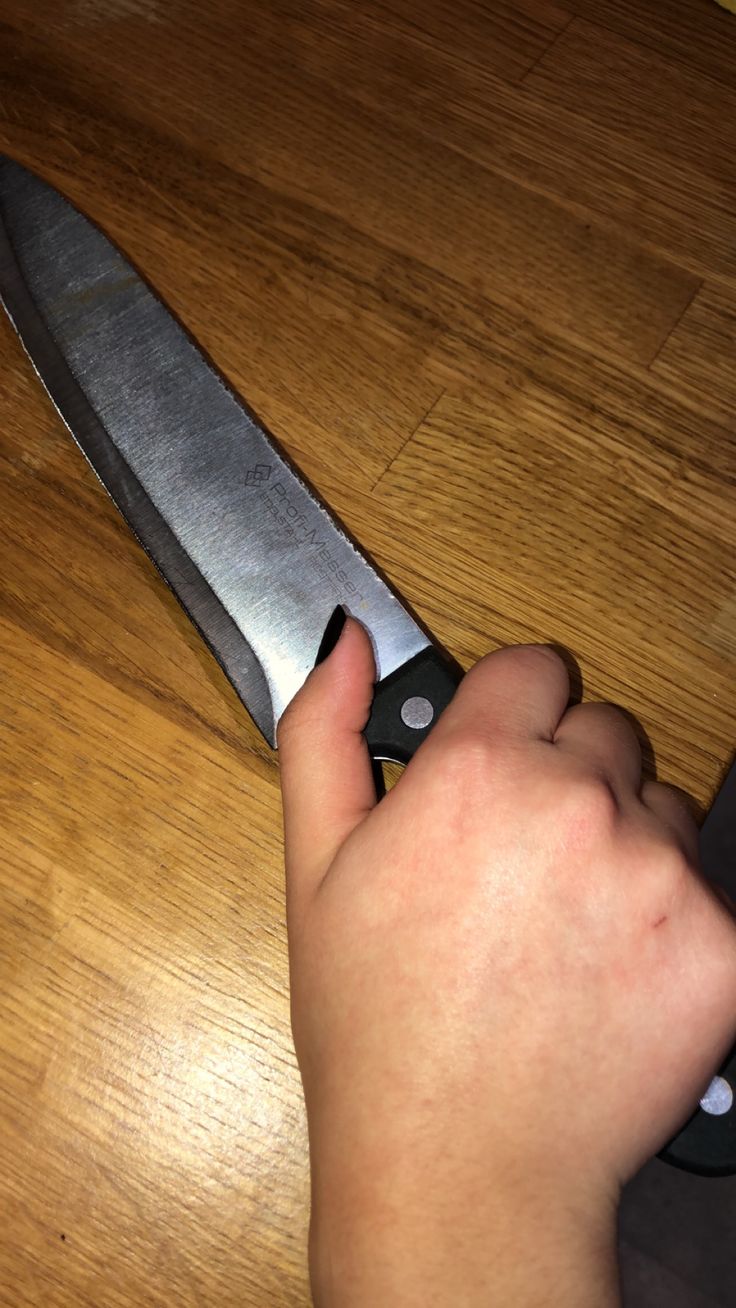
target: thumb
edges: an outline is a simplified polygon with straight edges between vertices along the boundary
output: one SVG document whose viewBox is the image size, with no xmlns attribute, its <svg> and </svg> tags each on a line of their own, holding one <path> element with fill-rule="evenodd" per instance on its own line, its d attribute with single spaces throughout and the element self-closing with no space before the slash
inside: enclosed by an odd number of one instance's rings
<svg viewBox="0 0 736 1308">
<path fill-rule="evenodd" d="M 278 742 L 285 836 L 288 916 L 292 915 L 296 901 L 307 902 L 319 885 L 342 843 L 377 802 L 369 751 L 362 733 L 370 714 L 375 674 L 373 651 L 367 632 L 357 620 L 347 618 L 334 650 L 312 672 L 282 716 L 278 726 Z"/>
</svg>

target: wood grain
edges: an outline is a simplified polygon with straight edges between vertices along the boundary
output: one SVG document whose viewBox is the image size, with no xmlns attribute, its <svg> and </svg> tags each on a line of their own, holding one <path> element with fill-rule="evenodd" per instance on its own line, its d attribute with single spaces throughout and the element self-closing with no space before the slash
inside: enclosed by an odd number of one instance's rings
<svg viewBox="0 0 736 1308">
<path fill-rule="evenodd" d="M 524 83 L 546 106 L 558 106 L 577 117 L 581 137 L 594 142 L 596 163 L 604 162 L 611 175 L 624 178 L 624 185 L 612 187 L 607 204 L 605 187 L 596 187 L 596 206 L 609 213 L 623 212 L 634 229 L 695 268 L 711 270 L 722 277 L 736 278 L 736 259 L 733 236 L 733 213 L 736 206 L 736 171 L 733 160 L 731 125 L 736 109 L 736 87 L 709 82 L 682 64 L 672 64 L 660 54 L 619 38 L 587 21 L 576 19 L 532 69 Z"/>
<path fill-rule="evenodd" d="M 275 23 L 263 33 L 263 20 L 238 35 L 251 44 L 250 59 L 240 46 L 236 60 L 213 45 L 213 31 L 193 52 L 188 74 L 198 86 L 198 117 L 175 92 L 157 44 L 140 35 L 130 44 L 128 85 L 112 93 L 123 116 L 114 141 L 134 111 L 157 134 L 156 151 L 165 169 L 167 153 L 182 149 L 181 140 L 197 150 L 198 170 L 209 155 L 268 192 L 275 192 L 303 212 L 324 214 L 341 232 L 356 231 L 395 257 L 417 259 L 433 272 L 452 276 L 460 295 L 477 290 L 495 304 L 530 316 L 582 344 L 592 340 L 638 362 L 648 362 L 695 293 L 698 279 L 636 245 L 515 181 L 485 168 L 401 122 L 356 104 L 346 91 L 303 70 L 294 78 L 288 43 L 289 23 Z M 39 77 L 66 115 L 66 99 L 76 99 L 85 80 L 94 96 L 105 94 L 103 76 L 120 56 L 120 43 L 99 50 L 92 79 L 87 64 L 72 62 L 70 72 L 61 75 L 33 41 L 22 69 L 13 73 L 13 89 L 24 98 Z M 238 137 L 227 131 L 228 120 L 238 118 Z M 231 76 L 217 64 L 230 58 Z M 190 175 L 189 187 L 198 184 L 198 175 Z"/>
<path fill-rule="evenodd" d="M 736 289 L 718 284 L 705 284 L 691 304 L 675 330 L 671 333 L 653 365 L 654 372 L 664 377 L 671 386 L 703 408 L 722 418 L 727 426 L 732 426 L 736 405 Z"/>
<path fill-rule="evenodd" d="M 587 223 L 591 209 L 606 229 L 662 255 L 671 255 L 696 276 L 734 274 L 734 250 L 732 220 L 735 181 L 729 135 L 734 109 L 733 83 L 719 85 L 660 55 L 584 20 L 571 21 L 517 85 L 510 85 L 492 61 L 457 61 L 445 48 L 420 40 L 412 26 L 367 9 L 345 26 L 338 22 L 343 0 L 308 0 L 285 28 L 292 62 L 329 81 L 336 90 L 437 140 L 526 189 L 550 198 Z"/>
<path fill-rule="evenodd" d="M 730 70 L 736 24 L 706 0 L 499 3 L 317 0 L 196 5 L 190 0 L 6 0 L 0 23 L 0 147 L 55 182 L 119 242 L 266 421 L 440 639 L 467 665 L 500 642 L 555 640 L 577 661 L 586 697 L 613 699 L 637 716 L 648 765 L 707 805 L 733 749 L 736 592 L 734 569 L 734 100 Z M 2 802 L 4 858 L 0 876 L 0 1303 L 11 1308 L 297 1308 L 308 1303 L 305 1263 L 308 1169 L 299 1082 L 290 1040 L 277 764 L 210 656 L 67 437 L 4 318 L 0 323 Z M 722 1303 L 712 1257 L 696 1252 L 659 1277 L 664 1302 Z M 631 1304 L 653 1303 L 659 1255 L 629 1220 Z"/>
<path fill-rule="evenodd" d="M 726 12 L 713 11 L 707 0 L 668 0 L 665 5 L 656 0 L 621 0 L 615 5 L 608 0 L 574 0 L 570 7 L 574 12 L 634 41 L 644 49 L 665 55 L 672 64 L 695 70 L 708 82 L 719 80 L 729 86 L 733 86 L 733 69 L 736 56 L 736 27 Z"/>
</svg>

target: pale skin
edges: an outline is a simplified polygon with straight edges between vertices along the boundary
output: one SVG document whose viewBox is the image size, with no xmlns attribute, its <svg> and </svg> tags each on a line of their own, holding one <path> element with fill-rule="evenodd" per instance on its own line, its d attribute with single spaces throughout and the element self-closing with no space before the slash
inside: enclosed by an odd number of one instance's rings
<svg viewBox="0 0 736 1308">
<path fill-rule="evenodd" d="M 284 807 L 293 1030 L 307 1107 L 312 1175 L 311 1280 L 316 1308 L 614 1308 L 621 1303 L 616 1256 L 616 1218 L 621 1188 L 672 1136 L 692 1110 L 736 1036 L 736 921 L 699 873 L 696 825 L 678 792 L 642 778 L 640 748 L 627 718 L 609 705 L 569 706 L 569 680 L 562 660 L 547 646 L 524 646 L 498 651 L 477 663 L 393 790 L 378 805 L 363 730 L 369 713 L 375 672 L 371 643 L 359 623 L 349 619 L 334 652 L 313 673 L 280 722 L 279 741 Z"/>
</svg>

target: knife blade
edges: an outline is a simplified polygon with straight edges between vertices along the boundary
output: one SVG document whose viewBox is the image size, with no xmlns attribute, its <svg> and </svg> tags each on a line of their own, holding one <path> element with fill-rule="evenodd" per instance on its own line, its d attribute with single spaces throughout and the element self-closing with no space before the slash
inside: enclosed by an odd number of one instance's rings
<svg viewBox="0 0 736 1308">
<path fill-rule="evenodd" d="M 111 242 L 56 191 L 19 165 L 4 159 L 0 164 L 0 262 L 3 302 L 40 378 L 68 428 L 112 498 L 206 640 L 265 738 L 275 748 L 277 721 L 315 663 L 328 623 L 337 606 L 361 619 L 371 632 L 380 683 L 368 733 L 374 756 L 407 761 L 455 690 L 460 673 L 415 619 L 186 332 Z"/>
<path fill-rule="evenodd" d="M 361 619 L 373 640 L 378 677 L 366 738 L 373 758 L 408 762 L 451 698 L 463 672 L 435 642 L 185 330 L 111 241 L 53 187 L 15 162 L 0 158 L 0 297 L 43 385 L 89 463 L 215 655 L 266 740 L 275 748 L 278 719 L 313 667 L 338 608 Z M 736 1107 L 718 1115 L 700 1107 L 662 1156 L 678 1166 L 709 1175 L 736 1172 Z M 736 1052 L 719 1080 L 736 1088 Z"/>
</svg>

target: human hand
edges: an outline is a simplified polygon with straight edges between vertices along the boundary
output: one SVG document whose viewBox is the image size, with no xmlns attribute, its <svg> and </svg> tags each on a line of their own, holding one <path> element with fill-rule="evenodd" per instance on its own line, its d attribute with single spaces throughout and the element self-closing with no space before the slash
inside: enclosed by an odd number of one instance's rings
<svg viewBox="0 0 736 1308">
<path fill-rule="evenodd" d="M 568 706 L 570 684 L 563 664 L 548 647 L 518 647 L 495 652 L 476 665 L 391 792 L 378 805 L 362 730 L 370 709 L 374 668 L 370 643 L 360 624 L 349 620 L 334 652 L 315 670 L 280 722 L 279 741 L 284 805 L 293 1028 L 308 1113 L 313 1184 L 311 1258 L 316 1298 L 324 1305 L 481 1303 L 595 1305 L 616 1303 L 615 1216 L 620 1187 L 680 1128 L 736 1035 L 736 927 L 732 914 L 698 874 L 696 828 L 681 799 L 666 787 L 642 780 L 640 750 L 627 718 L 608 705 Z"/>
</svg>

